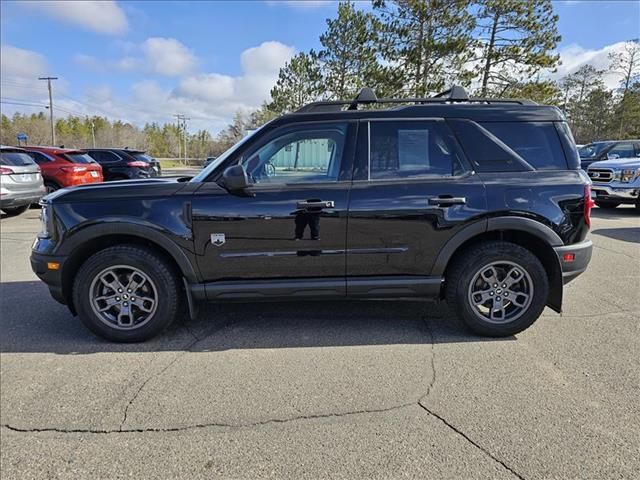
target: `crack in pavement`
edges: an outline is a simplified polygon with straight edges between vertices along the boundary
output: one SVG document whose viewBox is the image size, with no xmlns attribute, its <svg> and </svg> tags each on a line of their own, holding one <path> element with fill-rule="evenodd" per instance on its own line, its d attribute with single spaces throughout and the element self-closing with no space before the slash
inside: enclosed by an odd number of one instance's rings
<svg viewBox="0 0 640 480">
<path fill-rule="evenodd" d="M 515 470 L 472 439 L 462 431 L 450 423 L 445 419 L 431 410 L 426 406 L 418 401 L 418 405 L 431 416 L 437 419 L 445 425 L 478 449 L 490 458 L 499 464 L 516 477 L 521 480 L 525 480 L 526 479 Z"/>
<path fill-rule="evenodd" d="M 162 433 L 179 432 L 210 428 L 226 428 L 235 429 L 250 428 L 278 424 L 285 424 L 299 421 L 348 417 L 369 414 L 385 413 L 411 407 L 417 406 L 442 423 L 447 427 L 519 479 L 525 480 L 523 476 L 482 446 L 423 403 L 429 396 L 436 382 L 435 345 L 435 334 L 428 316 L 422 314 L 421 319 L 428 332 L 431 345 L 431 353 L 430 358 L 432 375 L 425 392 L 416 400 L 389 407 L 374 409 L 363 409 L 339 413 L 312 414 L 286 418 L 275 418 L 249 423 L 230 423 L 214 422 L 174 427 L 124 428 L 128 415 L 129 410 L 147 384 L 153 379 L 161 375 L 186 354 L 194 345 L 220 330 L 236 322 L 226 323 L 200 339 L 185 323 L 184 327 L 194 339 L 164 367 L 159 371 L 149 376 L 140 386 L 125 407 L 122 420 L 118 429 L 86 429 L 82 428 L 70 429 L 53 427 L 37 428 L 22 428 L 13 426 L 9 424 L 2 424 L 0 427 L 17 433 L 44 433 L 49 432 L 67 434 L 106 434 L 143 433 Z"/>
</svg>

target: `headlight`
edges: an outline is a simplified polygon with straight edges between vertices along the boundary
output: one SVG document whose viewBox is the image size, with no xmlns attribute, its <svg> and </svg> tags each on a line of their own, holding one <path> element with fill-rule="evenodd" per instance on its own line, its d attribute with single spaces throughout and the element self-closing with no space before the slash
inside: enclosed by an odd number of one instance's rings
<svg viewBox="0 0 640 480">
<path fill-rule="evenodd" d="M 624 169 L 621 173 L 621 182 L 628 183 L 632 182 L 636 177 L 636 176 L 640 175 L 640 169 Z"/>
<path fill-rule="evenodd" d="M 41 204 L 41 212 L 40 216 L 41 228 L 38 234 L 38 238 L 47 238 L 51 237 L 51 217 L 49 209 L 50 207 L 45 204 Z"/>
</svg>

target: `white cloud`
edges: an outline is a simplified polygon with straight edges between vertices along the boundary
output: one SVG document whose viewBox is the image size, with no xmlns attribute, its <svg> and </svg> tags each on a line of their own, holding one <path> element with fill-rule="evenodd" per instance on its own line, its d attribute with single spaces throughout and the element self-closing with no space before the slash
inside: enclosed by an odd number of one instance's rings
<svg viewBox="0 0 640 480">
<path fill-rule="evenodd" d="M 36 52 L 15 47 L 8 45 L 2 45 L 0 48 L 0 55 L 1 73 L 3 78 L 13 77 L 19 79 L 27 79 L 31 80 L 48 73 L 48 65 L 44 56 Z"/>
<path fill-rule="evenodd" d="M 276 81 L 279 70 L 295 53 L 295 48 L 274 41 L 270 41 L 243 51 L 239 59 L 242 70 L 241 75 L 231 76 L 215 72 L 197 73 L 190 73 L 181 77 L 174 88 L 163 88 L 156 81 L 149 79 L 133 84 L 126 98 L 116 97 L 110 89 L 103 87 L 93 89 L 85 95 L 85 104 L 71 101 L 58 103 L 64 108 L 89 114 L 99 114 L 140 124 L 147 122 L 166 122 L 173 121 L 173 114 L 181 113 L 190 118 L 189 129 L 205 129 L 215 133 L 225 127 L 231 120 L 236 111 L 255 109 L 268 99 L 270 90 Z M 102 63 L 91 57 L 77 56 L 76 61 L 87 64 L 98 65 Z"/>
<path fill-rule="evenodd" d="M 600 70 L 605 70 L 604 81 L 607 88 L 616 88 L 621 78 L 619 73 L 610 71 L 610 62 L 608 57 L 610 53 L 618 53 L 624 50 L 625 42 L 619 42 L 614 44 L 606 46 L 600 49 L 586 49 L 576 44 L 572 44 L 562 48 L 559 52 L 561 63 L 556 72 L 549 74 L 550 78 L 556 80 L 560 79 L 574 72 L 584 65 L 589 64 Z"/>
<path fill-rule="evenodd" d="M 76 63 L 98 71 L 107 73 L 113 70 L 127 72 L 137 71 L 149 73 L 155 73 L 166 76 L 180 76 L 191 72 L 198 63 L 197 57 L 183 44 L 175 38 L 152 37 L 137 45 L 126 44 L 127 55 L 115 60 L 101 60 L 93 56 L 82 54 L 76 54 L 73 59 Z"/>
<path fill-rule="evenodd" d="M 142 45 L 142 50 L 145 56 L 147 63 L 152 70 L 160 74 L 169 76 L 180 75 L 190 72 L 197 63 L 196 58 L 193 54 L 187 47 L 177 40 L 173 38 L 153 37 L 147 39 Z"/>
<path fill-rule="evenodd" d="M 36 1 L 20 2 L 19 5 L 44 13 L 68 23 L 76 25 L 88 30 L 104 34 L 120 34 L 125 32 L 128 28 L 128 23 L 127 18 L 124 12 L 116 2 L 112 0 L 86 0 L 82 1 L 60 0 L 49 0 L 45 1 Z"/>
</svg>

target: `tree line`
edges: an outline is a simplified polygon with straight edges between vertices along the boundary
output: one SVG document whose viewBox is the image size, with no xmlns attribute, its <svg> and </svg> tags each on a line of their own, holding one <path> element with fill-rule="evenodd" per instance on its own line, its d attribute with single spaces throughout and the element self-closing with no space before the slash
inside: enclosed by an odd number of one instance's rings
<svg viewBox="0 0 640 480">
<path fill-rule="evenodd" d="M 465 86 L 474 97 L 527 98 L 540 103 L 558 106 L 565 112 L 577 142 L 584 143 L 600 139 L 640 138 L 640 45 L 637 39 L 628 41 L 622 51 L 610 55 L 610 71 L 606 72 L 587 64 L 556 82 L 544 75 L 559 66 L 559 56 L 554 52 L 561 38 L 557 30 L 558 17 L 554 12 L 551 0 L 373 0 L 371 10 L 358 9 L 351 1 L 339 2 L 335 18 L 326 19 L 326 29 L 320 37 L 320 48 L 298 53 L 280 71 L 269 101 L 253 112 L 238 111 L 228 126 L 214 137 L 206 129 L 186 135 L 188 157 L 202 157 L 219 154 L 242 137 L 246 132 L 281 114 L 293 111 L 311 101 L 353 98 L 362 87 L 373 87 L 379 97 L 429 97 L 455 84 Z M 77 148 L 91 146 L 94 138 L 98 146 L 125 146 L 145 149 L 157 157 L 178 157 L 184 153 L 184 133 L 177 124 L 148 123 L 142 128 L 119 120 L 111 121 L 103 117 L 72 117 L 58 119 L 55 126 L 58 143 Z M 11 119 L 2 114 L 0 139 L 3 144 L 14 144 L 17 132 L 28 133 L 31 144 L 47 144 L 49 137 L 48 118 L 42 113 L 30 115 L 15 114 Z M 617 88 L 607 89 L 603 78 L 610 73 L 616 73 L 621 80 Z"/>
</svg>

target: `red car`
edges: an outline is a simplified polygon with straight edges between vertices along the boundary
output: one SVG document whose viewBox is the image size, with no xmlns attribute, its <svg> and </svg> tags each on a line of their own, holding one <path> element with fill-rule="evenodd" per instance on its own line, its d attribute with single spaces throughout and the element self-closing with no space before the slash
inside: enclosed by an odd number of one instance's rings
<svg viewBox="0 0 640 480">
<path fill-rule="evenodd" d="M 57 189 L 81 184 L 102 182 L 103 178 L 102 167 L 89 156 L 85 151 L 52 147 L 28 146 L 23 148 L 28 151 L 37 164 L 40 166 L 45 185 L 48 193 L 57 190 Z"/>
</svg>

